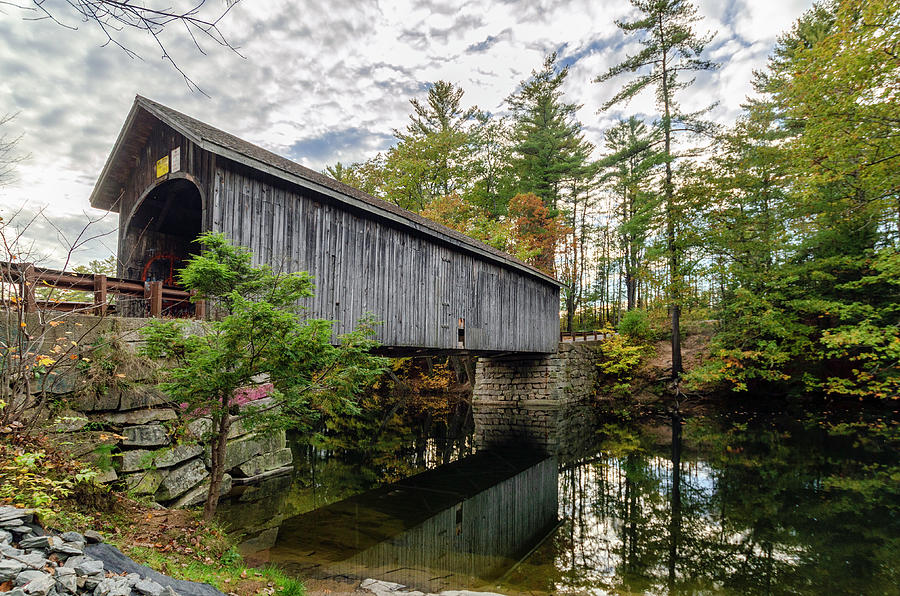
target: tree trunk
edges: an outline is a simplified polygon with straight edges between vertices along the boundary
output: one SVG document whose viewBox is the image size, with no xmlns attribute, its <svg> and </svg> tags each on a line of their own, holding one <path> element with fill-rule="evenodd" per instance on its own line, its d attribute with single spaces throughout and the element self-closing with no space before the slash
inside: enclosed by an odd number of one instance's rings
<svg viewBox="0 0 900 596">
<path fill-rule="evenodd" d="M 677 409 L 671 414 L 672 432 L 671 458 L 672 464 L 672 487 L 670 509 L 669 546 L 668 569 L 668 585 L 670 593 L 675 586 L 679 544 L 680 539 L 682 516 L 680 481 L 681 445 L 681 426 L 682 422 L 680 414 Z"/>
<path fill-rule="evenodd" d="M 231 424 L 231 417 L 225 407 L 218 420 L 213 419 L 215 431 L 211 447 L 211 460 L 210 483 L 209 489 L 204 507 L 203 518 L 208 521 L 214 517 L 216 511 L 225 470 L 225 458 L 227 443 L 227 437 Z"/>
<path fill-rule="evenodd" d="M 663 53 L 662 62 L 662 98 L 664 106 L 665 172 L 665 186 L 664 191 L 666 203 L 666 243 L 669 260 L 669 270 L 670 286 L 669 291 L 671 308 L 672 336 L 671 344 L 672 352 L 672 377 L 677 380 L 682 371 L 680 324 L 680 317 L 681 311 L 678 294 L 680 290 L 678 280 L 678 256 L 676 252 L 675 231 L 674 197 L 671 148 L 671 115 L 668 82 L 668 73 L 665 53 Z M 662 20 L 660 15 L 659 20 L 660 38 L 664 39 Z"/>
</svg>

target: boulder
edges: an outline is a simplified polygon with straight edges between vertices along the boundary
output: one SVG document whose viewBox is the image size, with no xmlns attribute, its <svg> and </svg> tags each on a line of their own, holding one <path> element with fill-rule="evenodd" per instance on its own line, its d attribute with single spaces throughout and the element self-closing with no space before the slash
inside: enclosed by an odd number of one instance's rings
<svg viewBox="0 0 900 596">
<path fill-rule="evenodd" d="M 169 438 L 165 427 L 158 424 L 127 427 L 122 431 L 125 436 L 123 443 L 124 446 L 147 447 L 161 447 L 169 444 Z"/>
<path fill-rule="evenodd" d="M 13 506 L 0 506 L 0 527 L 11 527 L 24 525 L 33 521 L 33 515 L 34 511 L 31 509 L 18 508 Z"/>
<path fill-rule="evenodd" d="M 149 468 L 153 462 L 153 455 L 151 451 L 143 449 L 137 449 L 123 452 L 120 457 L 119 467 L 119 471 L 123 473 L 133 472 Z"/>
<path fill-rule="evenodd" d="M 238 467 L 240 474 L 246 477 L 250 477 L 255 476 L 264 472 L 284 467 L 290 465 L 293 460 L 292 453 L 290 448 L 286 447 L 273 452 L 262 453 L 252 458 Z"/>
<path fill-rule="evenodd" d="M 207 417 L 203 417 L 193 420 L 187 424 L 187 432 L 189 436 L 198 440 L 202 440 L 207 438 L 212 429 L 212 420 Z"/>
<path fill-rule="evenodd" d="M 254 438 L 247 438 L 227 443 L 225 451 L 225 456 L 224 469 L 228 471 L 247 461 L 261 452 L 261 444 Z M 211 466 L 211 449 L 207 446 L 206 453 L 206 457 L 207 465 Z"/>
<path fill-rule="evenodd" d="M 129 385 L 127 386 L 119 387 L 117 391 L 120 397 L 118 410 L 124 411 L 157 406 L 164 405 L 169 403 L 169 398 L 160 390 L 156 386 L 150 385 Z"/>
<path fill-rule="evenodd" d="M 208 479 L 184 494 L 171 505 L 172 508 L 183 508 L 198 505 L 205 502 L 209 490 L 210 482 Z M 230 475 L 226 473 L 223 478 L 219 493 L 220 497 L 227 495 L 231 490 L 233 486 L 233 480 Z"/>
<path fill-rule="evenodd" d="M 134 590 L 146 596 L 161 596 L 163 591 L 163 587 L 155 581 L 148 579 L 142 579 L 134 584 Z"/>
<path fill-rule="evenodd" d="M 62 567 L 55 568 L 55 574 L 57 581 L 57 592 L 61 587 L 64 592 L 74 594 L 77 592 L 77 576 L 74 569 Z"/>
<path fill-rule="evenodd" d="M 93 591 L 94 596 L 130 596 L 131 590 L 127 577 L 115 576 L 102 579 Z"/>
<path fill-rule="evenodd" d="M 257 439 L 260 444 L 260 453 L 272 453 L 280 450 L 286 448 L 286 432 L 282 430 L 266 434 L 257 436 Z"/>
<path fill-rule="evenodd" d="M 103 542 L 103 536 L 98 532 L 93 530 L 89 530 L 84 533 L 84 536 L 88 544 L 95 544 Z"/>
<path fill-rule="evenodd" d="M 172 469 L 164 478 L 156 494 L 157 501 L 167 501 L 175 499 L 195 487 L 208 477 L 209 473 L 203 463 L 199 459 L 195 459 L 179 467 Z"/>
<path fill-rule="evenodd" d="M 24 550 L 15 548 L 8 544 L 0 544 L 0 554 L 4 555 L 8 557 L 20 557 L 24 554 Z"/>
<path fill-rule="evenodd" d="M 18 557 L 20 561 L 24 563 L 28 567 L 34 569 L 43 569 L 47 564 L 48 560 L 42 551 L 36 550 Z"/>
<path fill-rule="evenodd" d="M 47 595 L 56 583 L 53 577 L 49 574 L 38 571 L 31 572 L 29 573 L 37 574 L 24 584 L 19 583 L 22 577 L 30 572 L 24 572 L 17 577 L 16 583 L 18 583 L 26 594 L 32 594 L 38 596 L 43 596 Z"/>
<path fill-rule="evenodd" d="M 108 388 L 101 391 L 91 391 L 79 392 L 71 403 L 71 405 L 76 411 L 87 412 L 117 410 L 119 406 L 119 395 L 117 391 Z"/>
<path fill-rule="evenodd" d="M 265 529 L 254 537 L 246 540 L 239 545 L 240 552 L 245 553 L 256 553 L 273 547 L 278 539 L 279 527 Z"/>
<path fill-rule="evenodd" d="M 130 491 L 139 495 L 152 495 L 157 491 L 164 478 L 164 474 L 157 470 L 148 470 L 124 476 L 123 477 Z"/>
<path fill-rule="evenodd" d="M 86 543 L 85 539 L 83 535 L 77 532 L 71 531 L 61 533 L 59 537 L 66 542 L 75 542 Z"/>
<path fill-rule="evenodd" d="M 11 532 L 4 530 L 0 529 L 0 544 L 8 544 L 12 542 L 13 536 Z"/>
<path fill-rule="evenodd" d="M 100 414 L 97 418 L 102 421 L 115 425 L 142 425 L 154 422 L 161 422 L 176 419 L 177 415 L 174 410 L 167 408 L 157 408 L 153 409 L 138 409 L 129 411 L 117 412 L 107 412 Z"/>
<path fill-rule="evenodd" d="M 74 569 L 83 562 L 89 560 L 89 558 L 83 555 L 78 556 L 74 556 L 67 559 L 63 566 L 63 567 L 75 570 Z"/>
<path fill-rule="evenodd" d="M 95 482 L 102 484 L 107 484 L 118 480 L 118 475 L 115 469 L 111 468 L 100 472 L 94 479 Z"/>
<path fill-rule="evenodd" d="M 84 542 L 63 542 L 62 544 L 53 546 L 51 548 L 51 552 L 67 556 L 74 556 L 81 555 L 83 551 Z"/>
<path fill-rule="evenodd" d="M 190 422 L 187 426 L 188 436 L 198 440 L 207 440 L 212 429 L 212 420 L 207 417 L 201 417 Z M 227 434 L 227 439 L 234 439 L 248 434 L 250 431 L 239 418 L 231 425 Z"/>
<path fill-rule="evenodd" d="M 102 561 L 86 558 L 73 567 L 78 576 L 89 576 L 102 575 L 104 572 L 104 564 Z"/>
<path fill-rule="evenodd" d="M 232 423 L 227 434 L 227 439 L 232 439 L 240 437 L 248 434 L 251 432 L 249 428 L 247 428 L 243 421 L 239 418 Z"/>
<path fill-rule="evenodd" d="M 200 445 L 180 444 L 169 449 L 168 448 L 154 458 L 153 463 L 158 468 L 165 468 L 175 466 L 182 463 L 203 453 L 203 449 Z"/>
<path fill-rule="evenodd" d="M 18 574 L 26 569 L 26 565 L 18 561 L 11 559 L 2 559 L 0 562 L 0 583 L 14 579 Z"/>
<path fill-rule="evenodd" d="M 25 549 L 45 549 L 51 547 L 51 539 L 56 537 L 51 537 L 46 535 L 44 536 L 29 536 L 22 538 L 19 542 L 19 547 Z M 55 539 L 62 545 L 62 540 L 57 538 Z"/>
<path fill-rule="evenodd" d="M 49 373 L 48 375 L 43 375 L 35 382 L 35 391 L 38 392 L 45 390 L 49 393 L 60 395 L 73 393 L 77 388 L 80 378 L 79 373 L 72 366 L 66 366 Z"/>
</svg>

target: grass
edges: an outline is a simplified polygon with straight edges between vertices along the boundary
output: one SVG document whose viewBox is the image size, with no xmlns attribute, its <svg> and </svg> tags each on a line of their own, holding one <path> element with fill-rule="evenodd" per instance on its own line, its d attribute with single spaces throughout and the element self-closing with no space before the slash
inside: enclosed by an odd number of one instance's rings
<svg viewBox="0 0 900 596">
<path fill-rule="evenodd" d="M 136 546 L 125 550 L 134 560 L 175 578 L 209 584 L 224 592 L 243 594 L 278 594 L 284 596 L 305 596 L 306 591 L 302 581 L 288 576 L 280 569 L 274 566 L 267 566 L 263 568 L 251 568 L 244 566 L 238 554 L 233 550 L 228 551 L 218 564 L 214 563 L 210 564 L 197 561 L 181 562 L 171 556 L 146 547 Z"/>
</svg>

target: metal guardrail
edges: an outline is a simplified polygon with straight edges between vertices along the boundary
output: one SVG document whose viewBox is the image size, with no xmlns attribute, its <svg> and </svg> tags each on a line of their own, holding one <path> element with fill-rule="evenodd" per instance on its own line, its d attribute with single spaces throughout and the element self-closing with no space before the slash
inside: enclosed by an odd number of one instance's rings
<svg viewBox="0 0 900 596">
<path fill-rule="evenodd" d="M 7 305 L 17 301 L 25 313 L 46 310 L 70 312 L 81 311 L 101 316 L 117 312 L 116 304 L 110 304 L 108 298 L 114 296 L 147 300 L 149 317 L 160 317 L 169 313 L 181 311 L 192 311 L 194 318 L 205 318 L 205 305 L 203 301 L 191 302 L 192 293 L 176 287 L 163 285 L 161 281 L 143 281 L 112 277 L 101 274 L 86 274 L 39 267 L 26 263 L 0 262 L 0 273 L 2 282 L 16 284 L 18 288 L 14 300 L 12 294 L 3 300 Z M 35 295 L 38 287 L 89 292 L 93 293 L 93 302 L 72 302 L 57 300 L 40 300 Z"/>
</svg>

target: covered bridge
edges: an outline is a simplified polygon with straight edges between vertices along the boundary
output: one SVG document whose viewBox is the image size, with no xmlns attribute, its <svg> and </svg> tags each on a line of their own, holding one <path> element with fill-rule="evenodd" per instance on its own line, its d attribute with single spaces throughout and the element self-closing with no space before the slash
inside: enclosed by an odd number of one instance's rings
<svg viewBox="0 0 900 596">
<path fill-rule="evenodd" d="M 203 231 L 218 231 L 252 251 L 255 261 L 283 271 L 308 271 L 315 277 L 316 295 L 307 302 L 309 316 L 335 320 L 337 333 L 348 331 L 368 312 L 382 322 L 377 339 L 386 347 L 398 350 L 549 353 L 556 350 L 558 342 L 559 283 L 554 279 L 509 255 L 392 204 L 376 198 L 151 100 L 138 95 L 90 197 L 91 206 L 119 213 L 118 259 L 120 277 L 171 282 L 182 261 L 199 247 L 191 242 Z"/>
</svg>

